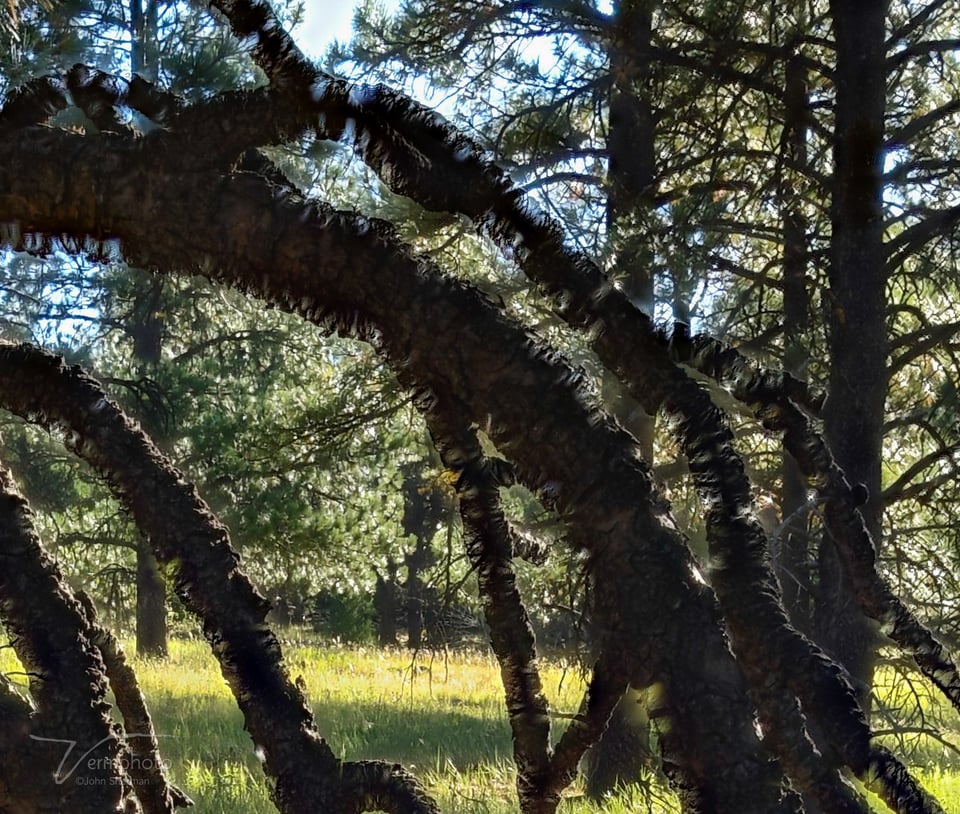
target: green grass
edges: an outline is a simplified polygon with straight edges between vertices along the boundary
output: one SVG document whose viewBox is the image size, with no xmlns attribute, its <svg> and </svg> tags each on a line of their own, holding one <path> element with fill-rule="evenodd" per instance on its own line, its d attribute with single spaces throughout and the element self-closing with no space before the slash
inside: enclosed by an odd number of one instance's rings
<svg viewBox="0 0 960 814">
<path fill-rule="evenodd" d="M 379 758 L 401 763 L 420 778 L 444 810 L 470 814 L 503 814 L 516 811 L 510 738 L 496 663 L 488 656 L 457 653 L 448 659 L 423 653 L 415 659 L 407 652 L 330 646 L 285 648 L 290 675 L 303 677 L 319 729 L 338 755 L 344 759 Z M 174 781 L 196 801 L 196 814 L 265 814 L 274 812 L 240 714 L 205 643 L 174 640 L 168 660 L 133 660 L 161 739 L 161 749 Z M 566 714 L 576 709 L 583 686 L 576 669 L 553 663 L 544 669 L 545 689 L 553 709 Z M 946 811 L 960 811 L 960 773 L 943 770 L 926 760 L 918 764 L 917 778 L 940 799 Z M 674 801 L 660 789 L 651 803 L 639 787 L 601 807 L 608 814 L 677 811 Z M 581 787 L 573 785 L 560 809 L 565 814 L 587 814 L 600 810 L 583 799 Z M 0 665 L 7 670 L 16 670 L 8 649 L 0 653 Z"/>
<path fill-rule="evenodd" d="M 424 653 L 415 659 L 407 652 L 332 647 L 288 647 L 287 662 L 291 675 L 303 677 L 319 728 L 341 759 L 380 758 L 401 763 L 426 785 L 444 810 L 481 814 L 516 812 L 510 739 L 495 661 L 475 654 L 458 654 L 447 660 Z M 135 666 L 162 739 L 161 745 L 175 782 L 195 799 L 198 814 L 273 812 L 249 740 L 242 728 L 242 719 L 204 643 L 173 641 L 168 661 L 136 661 Z M 567 713 L 575 710 L 582 687 L 577 671 L 553 664 L 544 673 L 553 708 Z M 607 811 L 646 811 L 637 791 Z M 594 809 L 579 799 L 580 790 L 573 787 L 566 810 L 572 813 Z"/>
</svg>

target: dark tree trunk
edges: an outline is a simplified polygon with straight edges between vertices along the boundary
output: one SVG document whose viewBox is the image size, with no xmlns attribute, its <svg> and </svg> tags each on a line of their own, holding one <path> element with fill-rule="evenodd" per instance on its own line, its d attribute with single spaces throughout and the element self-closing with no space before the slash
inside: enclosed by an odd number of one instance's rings
<svg viewBox="0 0 960 814">
<path fill-rule="evenodd" d="M 188 796 L 168 782 L 155 731 L 134 671 L 127 662 L 125 654 L 113 634 L 98 622 L 94 604 L 87 594 L 81 591 L 77 595 L 86 616 L 90 637 L 102 656 L 116 704 L 122 715 L 130 757 L 128 764 L 134 791 L 143 809 L 144 814 L 171 814 L 175 808 L 192 806 L 193 802 Z"/>
<path fill-rule="evenodd" d="M 93 208 L 79 202 L 68 210 L 91 222 L 83 230 L 110 235 L 122 226 L 125 250 L 136 260 L 148 255 L 163 266 L 193 268 L 190 257 L 216 257 L 215 274 L 323 323 L 371 337 L 393 363 L 403 383 L 417 390 L 422 408 L 451 393 L 469 393 L 471 420 L 481 422 L 491 415 L 495 444 L 519 463 L 521 476 L 570 522 L 573 543 L 591 554 L 591 567 L 602 598 L 597 610 L 609 620 L 604 632 L 617 665 L 639 683 L 653 672 L 662 682 L 673 728 L 661 742 L 672 777 L 683 787 L 681 795 L 693 809 L 767 813 L 796 810 L 790 797 L 783 798 L 780 769 L 766 760 L 766 749 L 753 728 L 753 710 L 724 635 L 721 615 L 711 591 L 696 579 L 696 568 L 628 435 L 583 400 L 576 375 L 551 360 L 552 355 L 467 286 L 444 278 L 427 259 L 411 257 L 386 225 L 278 195 L 263 178 L 245 173 L 215 179 L 182 169 L 183 150 L 164 153 L 176 157 L 176 167 L 162 168 L 162 159 L 137 143 L 134 152 L 117 154 L 114 140 L 108 150 L 113 171 L 89 176 L 111 180 L 109 191 L 92 182 L 65 187 L 61 178 L 87 170 L 85 151 L 93 147 L 96 167 L 104 166 L 100 143 L 56 131 L 30 131 L 28 142 L 17 140 L 15 150 L 38 151 L 43 160 L 0 162 L 0 214 L 12 200 L 20 207 L 33 198 L 18 191 L 18 185 L 50 184 L 55 196 L 82 194 L 97 202 Z M 29 214 L 36 229 L 49 219 L 65 229 L 62 213 L 34 206 Z M 121 180 L 132 175 L 141 182 L 128 188 Z M 81 139 L 65 152 L 63 139 Z M 171 230 L 152 228 L 160 217 Z M 69 169 L 54 159 L 69 155 Z M 2 166 L 17 166 L 18 173 L 2 172 Z M 284 235 L 279 244 L 267 235 Z"/>
<path fill-rule="evenodd" d="M 98 471 L 131 513 L 142 534 L 153 543 L 158 560 L 174 570 L 176 591 L 184 605 L 202 620 L 204 632 L 244 716 L 245 726 L 261 753 L 275 804 L 283 814 L 305 814 L 312 811 L 351 812 L 374 810 L 436 814 L 436 806 L 417 783 L 399 767 L 377 761 L 353 763 L 339 761 L 318 732 L 303 695 L 284 668 L 279 642 L 264 621 L 270 604 L 257 593 L 239 566 L 239 558 L 231 547 L 227 531 L 137 425 L 108 400 L 100 387 L 77 368 L 65 368 L 58 358 L 25 346 L 0 347 L 0 393 L 4 407 L 23 416 L 67 429 L 68 447 Z M 59 715 L 83 714 L 77 703 L 65 706 Z M 46 682 L 40 684 L 46 693 L 65 682 Z M 39 664 L 36 672 L 56 674 L 57 670 Z M 35 664 L 30 652 L 20 655 L 25 664 Z M 82 812 L 87 810 L 68 806 L 56 810 Z M 57 631 L 65 625 L 40 624 Z M 101 707 L 87 703 L 87 714 Z M 71 647 L 60 645 L 55 649 L 73 652 Z M 70 635 L 68 627 L 57 635 Z"/>
<path fill-rule="evenodd" d="M 533 631 L 517 587 L 512 563 L 514 542 L 509 525 L 502 510 L 498 488 L 501 484 L 492 477 L 475 432 L 466 427 L 460 410 L 446 402 L 427 415 L 428 427 L 445 467 L 458 474 L 457 487 L 460 513 L 463 520 L 465 547 L 472 566 L 476 569 L 479 591 L 494 653 L 499 663 L 513 738 L 514 758 L 518 770 L 517 789 L 521 811 L 525 814 L 546 814 L 555 811 L 563 787 L 569 783 L 570 777 L 556 778 L 550 755 L 550 719 L 537 665 Z"/>
<path fill-rule="evenodd" d="M 147 277 L 142 282 L 134 299 L 132 315 L 125 329 L 133 342 L 133 356 L 144 365 L 155 365 L 161 362 L 165 319 L 162 303 L 164 291 L 164 279 L 160 277 Z"/>
<path fill-rule="evenodd" d="M 652 5 L 648 0 L 622 0 L 615 4 L 614 22 L 609 44 L 612 84 L 609 106 L 609 134 L 607 142 L 609 187 L 606 210 L 607 227 L 614 254 L 614 274 L 622 280 L 626 291 L 640 309 L 652 316 L 654 305 L 654 288 L 652 255 L 648 230 L 644 228 L 653 201 L 656 166 L 654 110 L 647 89 L 651 55 Z"/>
<path fill-rule="evenodd" d="M 885 98 L 885 23 L 888 3 L 883 0 L 832 0 L 831 7 L 837 49 L 833 189 L 831 209 L 832 232 L 829 273 L 830 374 L 829 397 L 823 411 L 825 437 L 836 460 L 852 484 L 862 484 L 866 503 L 859 509 L 876 545 L 882 540 L 880 522 L 881 456 L 884 410 L 887 389 L 886 262 L 883 245 L 884 222 L 881 201 Z M 816 627 L 818 639 L 852 674 L 863 708 L 868 710 L 875 659 L 875 625 L 865 619 L 828 534 L 821 545 Z"/>
<path fill-rule="evenodd" d="M 807 287 L 807 222 L 804 212 L 804 200 L 797 187 L 800 180 L 800 169 L 807 163 L 808 99 L 806 69 L 797 55 L 788 60 L 786 68 L 784 116 L 778 189 L 783 223 L 783 323 L 785 352 L 783 368 L 802 380 L 807 359 L 806 338 L 809 319 L 809 297 Z M 782 488 L 780 502 L 782 522 L 776 543 L 778 574 L 785 608 L 793 625 L 804 632 L 810 632 L 812 610 L 808 492 L 806 480 L 792 455 L 784 449 L 781 466 Z"/>
<path fill-rule="evenodd" d="M 697 581 L 688 549 L 673 528 L 628 435 L 581 400 L 576 376 L 548 360 L 548 354 L 469 288 L 444 278 L 423 258 L 412 258 L 383 225 L 321 208 L 307 210 L 293 199 L 279 200 L 263 179 L 246 173 L 216 182 L 180 171 L 178 152 L 177 182 L 168 188 L 175 201 L 192 200 L 194 207 L 172 242 L 150 226 L 157 218 L 131 209 L 146 202 L 161 207 L 165 218 L 182 210 L 164 191 L 163 174 L 150 156 L 151 194 L 122 195 L 127 251 L 150 246 L 153 259 L 182 268 L 186 258 L 211 254 L 221 257 L 217 273 L 324 323 L 335 318 L 345 331 L 364 327 L 357 306 L 382 330 L 377 341 L 408 386 L 417 381 L 421 404 L 428 409 L 434 392 L 441 396 L 452 389 L 470 394 L 473 421 L 492 415 L 495 443 L 522 463 L 527 483 L 543 493 L 571 523 L 577 545 L 593 552 L 594 577 L 606 593 L 600 611 L 611 620 L 604 631 L 624 670 L 639 680 L 654 671 L 662 678 L 674 724 L 673 734 L 662 742 L 688 805 L 763 814 L 794 809 L 782 799 L 778 768 L 768 763 L 752 725 L 752 710 L 724 637 L 720 613 L 711 592 Z M 276 256 L 277 243 L 266 244 L 261 230 L 285 235 L 282 259 Z M 229 223 L 259 224 L 239 241 Z M 3 175 L 5 181 L 37 184 L 21 172 Z M 97 212 L 106 213 L 106 195 L 99 195 Z M 74 151 L 70 164 L 76 172 L 78 156 Z M 31 133 L 32 150 L 37 148 L 38 135 Z M 69 134 L 50 133 L 58 142 Z M 223 228 L 235 236 L 224 241 Z M 188 192 L 182 183 L 195 178 Z M 123 174 L 111 173 L 115 184 Z M 688 632 L 700 631 L 694 642 Z"/>
<path fill-rule="evenodd" d="M 102 658 L 89 637 L 86 616 L 51 557 L 44 551 L 33 522 L 33 515 L 7 469 L 0 465 L 0 615 L 16 654 L 30 678 L 29 687 L 35 710 L 27 720 L 19 698 L 8 688 L 2 709 L 11 727 L 5 746 L 19 745 L 0 772 L 0 810 L 19 812 L 59 811 L 80 814 L 120 814 L 132 788 L 121 764 L 123 746 L 119 728 L 111 721 L 106 695 L 106 672 Z M 72 742 L 84 760 L 66 750 Z"/>
<path fill-rule="evenodd" d="M 602 735 L 605 724 L 628 682 L 626 673 L 610 671 L 611 654 L 601 651 L 576 717 L 570 723 L 555 747 L 551 749 L 549 709 L 539 673 L 533 630 L 516 583 L 513 558 L 527 547 L 503 514 L 499 488 L 516 482 L 514 468 L 502 460 L 493 461 L 482 453 L 477 434 L 465 424 L 463 416 L 467 411 L 460 405 L 439 402 L 426 416 L 432 437 L 446 467 L 457 474 L 456 486 L 467 554 L 476 573 L 492 647 L 499 663 L 513 738 L 519 803 L 522 814 L 554 814 L 561 800 L 561 792 L 572 780 L 584 751 Z"/>
<path fill-rule="evenodd" d="M 398 643 L 398 631 L 397 618 L 399 610 L 399 595 L 400 587 L 397 581 L 397 566 L 391 559 L 388 564 L 386 577 L 375 571 L 376 582 L 375 586 L 374 601 L 375 619 L 378 643 L 382 647 L 396 647 Z"/>
<path fill-rule="evenodd" d="M 607 228 L 614 259 L 613 275 L 622 281 L 626 292 L 640 309 L 652 317 L 655 305 L 653 259 L 648 228 L 644 227 L 651 214 L 656 169 L 654 108 L 647 91 L 652 33 L 652 4 L 644 0 L 622 0 L 614 5 L 614 25 L 609 44 L 612 84 L 609 105 Z M 649 730 L 633 712 L 642 700 L 636 690 L 628 690 L 623 699 L 618 703 L 599 742 L 590 749 L 583 762 L 588 794 L 596 800 L 616 788 L 638 780 L 650 757 Z M 611 371 L 604 371 L 604 402 L 638 441 L 645 460 L 652 465 L 654 459 L 655 405 L 640 406 Z"/>
<path fill-rule="evenodd" d="M 166 598 L 166 584 L 155 556 L 148 543 L 141 538 L 138 543 L 136 551 L 136 603 L 136 648 L 139 656 L 164 658 L 168 655 L 166 615 L 167 611 Z"/>
<path fill-rule="evenodd" d="M 403 585 L 403 599 L 406 610 L 407 645 L 412 650 L 416 650 L 423 646 L 423 637 L 425 584 L 420 576 L 429 562 L 430 552 L 424 548 L 422 540 L 418 539 L 416 548 L 404 555 L 403 560 L 407 568 L 407 578 Z"/>
<path fill-rule="evenodd" d="M 131 69 L 133 74 L 153 81 L 156 77 L 158 64 L 158 45 L 157 34 L 158 12 L 158 0 L 129 0 L 131 47 Z"/>
<path fill-rule="evenodd" d="M 138 655 L 150 657 L 166 657 L 168 651 L 166 621 L 166 585 L 149 542 L 140 537 L 136 544 L 136 646 Z M 161 362 L 165 319 L 163 303 L 165 280 L 158 276 L 149 276 L 142 272 L 132 272 L 136 275 L 137 284 L 130 317 L 125 327 L 127 334 L 132 341 L 133 357 L 139 364 L 141 374 L 152 372 L 153 367 Z M 154 414 L 152 410 L 140 410 L 141 421 L 156 442 L 162 446 L 170 428 L 166 419 Z M 131 0 L 133 10 L 138 11 L 142 0 Z M 134 39 L 134 57 L 138 49 Z"/>
<path fill-rule="evenodd" d="M 630 689 L 622 697 L 615 708 L 600 742 L 585 755 L 583 760 L 586 780 L 586 795 L 597 802 L 610 793 L 637 782 L 645 769 L 649 769 L 654 760 L 650 742 L 650 722 L 642 692 Z"/>
<path fill-rule="evenodd" d="M 166 658 L 168 652 L 166 617 L 166 584 L 150 545 L 141 538 L 136 547 L 136 648 L 139 656 Z M 161 361 L 164 325 L 165 320 L 162 305 L 164 282 L 162 278 L 148 280 L 138 293 L 127 330 L 133 341 L 133 354 L 142 364 L 156 364 Z M 154 79 L 156 73 L 156 46 L 157 0 L 129 0 L 132 74 Z"/>
<path fill-rule="evenodd" d="M 404 504 L 402 526 L 404 533 L 415 538 L 415 548 L 403 555 L 407 573 L 403 589 L 408 648 L 417 649 L 423 646 L 427 596 L 426 585 L 422 575 L 434 564 L 434 554 L 431 547 L 433 536 L 444 513 L 442 496 L 432 483 L 427 482 L 423 476 L 424 462 L 415 461 L 403 466 L 404 476 L 403 490 Z"/>
</svg>

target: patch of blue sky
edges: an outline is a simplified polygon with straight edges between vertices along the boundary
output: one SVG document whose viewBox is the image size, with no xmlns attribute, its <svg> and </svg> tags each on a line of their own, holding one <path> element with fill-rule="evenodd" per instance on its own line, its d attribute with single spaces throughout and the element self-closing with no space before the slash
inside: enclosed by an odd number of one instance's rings
<svg viewBox="0 0 960 814">
<path fill-rule="evenodd" d="M 6 249 L 0 256 L 0 267 L 3 277 L 10 275 L 9 284 L 0 285 L 0 294 L 5 306 L 4 324 L 0 322 L 0 337 L 22 336 L 25 329 L 34 344 L 62 351 L 77 350 L 92 343 L 101 330 L 100 320 L 101 314 L 87 283 L 92 282 L 94 267 L 88 262 L 56 251 L 46 260 L 31 259 L 24 255 Z M 16 279 L 26 264 L 34 264 L 29 278 Z M 72 266 L 74 271 L 68 276 L 62 272 Z"/>
<path fill-rule="evenodd" d="M 304 0 L 304 12 L 303 21 L 292 33 L 297 44 L 304 54 L 315 60 L 320 60 L 335 41 L 346 43 L 352 38 L 354 13 L 359 3 L 355 0 Z M 394 10 L 399 4 L 395 0 L 391 0 L 385 5 L 388 10 Z"/>
</svg>

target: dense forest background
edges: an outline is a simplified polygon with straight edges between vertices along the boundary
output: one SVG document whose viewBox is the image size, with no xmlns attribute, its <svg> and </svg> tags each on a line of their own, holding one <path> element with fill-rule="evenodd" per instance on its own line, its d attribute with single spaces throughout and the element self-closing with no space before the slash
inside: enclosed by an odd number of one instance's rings
<svg viewBox="0 0 960 814">
<path fill-rule="evenodd" d="M 5 151 L 0 329 L 6 350 L 1 456 L 33 510 L 29 524 L 75 592 L 88 595 L 106 628 L 135 634 L 139 653 L 163 656 L 170 633 L 202 630 L 217 651 L 230 638 L 200 611 L 193 588 L 216 570 L 182 573 L 187 554 L 165 541 L 175 502 L 112 459 L 53 401 L 83 402 L 24 372 L 56 354 L 90 372 L 230 530 L 230 544 L 277 625 L 307 625 L 324 637 L 412 648 L 491 645 L 503 662 L 523 811 L 552 811 L 580 756 L 614 717 L 590 768 L 598 795 L 648 763 L 651 748 L 689 811 L 865 811 L 840 771 L 880 786 L 893 811 L 936 811 L 867 730 L 937 731 L 920 706 L 891 709 L 871 692 L 877 667 L 892 666 L 923 693 L 917 666 L 956 704 L 960 685 L 947 653 L 960 645 L 960 530 L 955 521 L 960 453 L 958 222 L 960 218 L 960 13 L 952 2 L 709 2 L 696 11 L 675 2 L 406 2 L 388 11 L 371 1 L 357 9 L 354 40 L 334 46 L 319 68 L 303 59 L 283 33 L 302 21 L 302 7 L 97 0 L 7 4 L 0 33 L 0 140 Z M 579 732 L 547 748 L 529 629 L 541 651 L 576 652 L 594 676 Z M 306 762 L 277 747 L 276 800 L 281 810 L 304 811 Z M 28 625 L 8 584 L 1 609 L 14 643 Z M 386 810 L 430 810 L 420 790 L 402 780 L 419 809 L 367 795 Z M 224 658 L 238 669 L 238 700 L 250 693 L 239 645 Z M 299 212 L 271 223 L 261 212 L 281 203 Z M 743 677 L 728 678 L 727 637 Z M 316 229 L 313 249 L 294 223 Z M 233 225 L 212 237 L 216 215 Z"/>
</svg>

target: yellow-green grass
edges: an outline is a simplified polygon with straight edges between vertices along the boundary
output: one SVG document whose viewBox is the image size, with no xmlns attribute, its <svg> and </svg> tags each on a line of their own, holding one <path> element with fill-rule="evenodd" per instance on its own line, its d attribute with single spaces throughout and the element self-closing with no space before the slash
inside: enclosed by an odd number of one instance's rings
<svg viewBox="0 0 960 814">
<path fill-rule="evenodd" d="M 287 648 L 287 665 L 293 677 L 302 676 L 318 725 L 338 756 L 345 759 L 378 758 L 399 762 L 418 776 L 446 811 L 491 814 L 516 812 L 510 738 L 496 664 L 491 658 L 475 654 L 435 655 L 330 646 Z M 210 654 L 201 642 L 173 642 L 168 661 L 137 661 L 136 666 L 160 733 L 167 736 L 161 744 L 175 781 L 194 798 L 201 814 L 272 812 L 272 808 L 240 716 Z M 554 662 L 543 672 L 552 707 L 562 713 L 573 713 L 583 686 L 577 671 Z M 647 811 L 640 788 L 606 809 L 613 812 Z M 569 812 L 592 811 L 575 786 L 564 809 Z"/>
<path fill-rule="evenodd" d="M 304 645 L 285 648 L 290 675 L 302 677 L 320 729 L 338 756 L 348 759 L 381 758 L 401 763 L 417 775 L 445 810 L 476 814 L 504 814 L 516 811 L 510 739 L 497 666 L 489 656 L 467 653 L 413 656 L 403 651 Z M 174 640 L 168 660 L 133 660 L 161 738 L 161 748 L 174 781 L 196 801 L 196 814 L 257 814 L 275 811 L 269 801 L 259 765 L 238 710 L 205 643 Z M 544 667 L 545 690 L 558 717 L 557 729 L 563 729 L 564 717 L 576 709 L 583 686 L 577 670 L 554 661 Z M 677 811 L 674 801 L 661 789 L 636 788 L 601 807 L 610 814 Z M 919 780 L 938 796 L 947 811 L 960 811 L 960 775 L 934 768 L 917 769 Z M 600 810 L 583 799 L 581 787 L 573 785 L 560 811 L 581 814 Z M 17 669 L 8 649 L 0 652 L 0 666 L 9 672 Z"/>
</svg>

